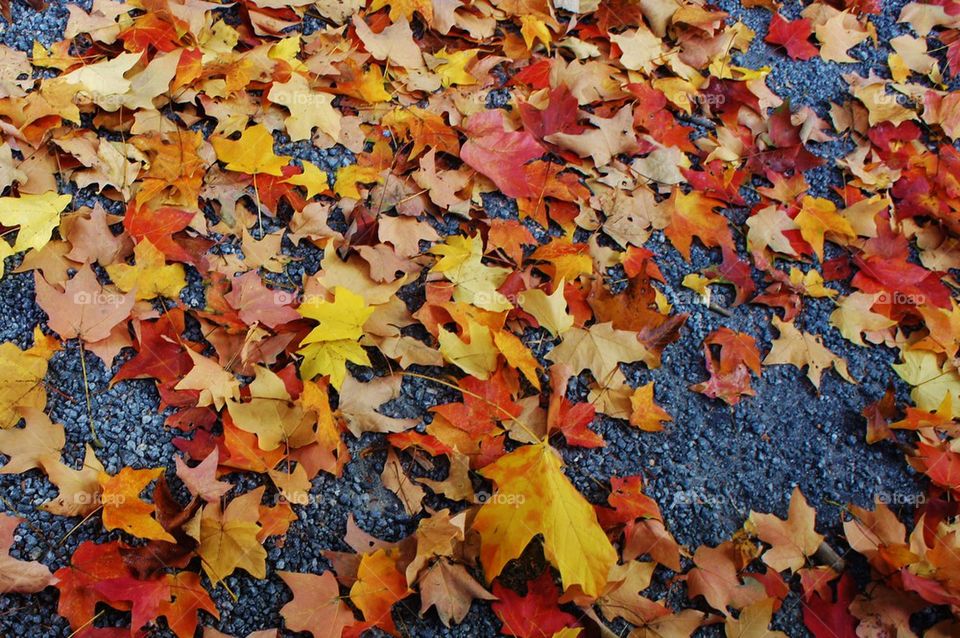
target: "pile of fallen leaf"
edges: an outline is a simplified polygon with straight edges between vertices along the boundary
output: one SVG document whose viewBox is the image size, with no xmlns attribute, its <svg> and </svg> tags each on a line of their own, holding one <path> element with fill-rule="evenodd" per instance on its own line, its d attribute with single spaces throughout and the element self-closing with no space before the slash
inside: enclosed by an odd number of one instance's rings
<svg viewBox="0 0 960 638">
<path fill-rule="evenodd" d="M 388 450 L 381 481 L 420 522 L 411 537 L 389 543 L 347 526 L 353 553 L 329 552 L 323 574 L 278 572 L 294 596 L 280 611 L 286 629 L 324 637 L 358 636 L 374 628 L 399 636 L 391 610 L 401 600 L 449 625 L 463 620 L 473 600 L 489 600 L 506 636 L 594 636 L 607 622 L 627 622 L 634 637 L 689 635 L 702 625 L 724 623 L 727 636 L 779 636 L 767 626 L 792 590 L 800 598 L 805 626 L 816 636 L 912 636 L 911 615 L 935 606 L 930 636 L 960 636 L 960 430 L 960 312 L 952 269 L 960 268 L 960 97 L 944 84 L 960 70 L 960 2 L 911 2 L 899 17 L 914 33 L 892 39 L 888 75 L 847 73 L 849 100 L 830 105 L 828 117 L 784 103 L 766 84 L 769 68 L 743 68 L 734 60 L 757 36 L 746 25 L 698 0 L 247 0 L 222 4 L 200 0 L 94 0 L 90 13 L 72 5 L 63 42 L 25 54 L 3 46 L 0 82 L 0 254 L 16 272 L 34 271 L 36 301 L 47 316 L 28 349 L 0 344 L 0 450 L 4 473 L 42 472 L 60 494 L 42 509 L 114 533 L 111 541 L 82 543 L 62 570 L 10 557 L 18 517 L 0 513 L 0 592 L 59 591 L 58 610 L 78 638 L 145 636 L 156 625 L 188 638 L 220 617 L 210 592 L 239 570 L 261 580 L 270 571 L 264 541 L 280 543 L 305 499 L 333 499 L 310 486 L 321 471 L 339 476 L 350 459 L 347 438 L 379 432 Z M 672 310 L 649 238 L 659 230 L 688 261 L 695 242 L 711 252 L 713 264 L 682 282 L 711 306 L 711 286 L 733 286 L 735 303 L 768 305 L 778 337 L 764 355 L 751 335 L 720 327 L 703 341 L 707 378 L 690 389 L 731 405 L 754 395 L 750 382 L 772 364 L 804 368 L 813 387 L 829 372 L 855 384 L 844 360 L 796 324 L 808 298 L 833 298 L 830 325 L 854 345 L 898 350 L 894 373 L 912 387 L 912 405 L 898 405 L 893 392 L 865 410 L 868 443 L 890 440 L 929 481 L 928 495 L 906 525 L 882 502 L 872 512 L 852 506 L 843 526 L 849 548 L 870 563 L 870 579 L 838 573 L 844 563 L 815 530 L 815 512 L 797 491 L 786 520 L 753 512 L 735 538 L 716 547 L 681 548 L 637 476 L 613 478 L 606 503 L 589 503 L 566 477 L 557 448 L 604 446 L 591 424 L 599 412 L 649 437 L 672 419 L 656 402 L 653 384 L 632 388 L 621 364 L 660 365 L 662 351 L 679 337 L 686 317 Z M 123 467 L 111 476 L 97 458 L 97 427 L 70 436 L 46 415 L 48 361 L 67 339 L 116 370 L 112 380 L 153 379 L 181 455 L 166 469 Z M 810 4 L 789 21 L 773 0 L 749 0 L 773 13 L 767 39 L 778 55 L 851 64 L 853 46 L 875 46 L 879 0 L 838 0 Z M 408 375 L 459 391 L 460 401 L 431 407 L 429 423 L 382 414 Z M 803 172 L 823 163 L 809 143 L 845 139 L 842 185 L 824 197 L 810 196 Z M 296 143 L 351 151 L 356 161 L 333 172 L 275 150 Z M 517 590 L 500 576 L 532 544 L 550 566 Z M 657 569 L 690 598 L 684 610 L 644 595 Z M 297 246 L 323 250 L 321 269 L 298 281 L 284 275 Z M 516 201 L 517 216 L 486 216 L 482 196 L 496 191 Z M 129 629 L 98 627 L 106 608 L 129 613 Z M 204 308 L 180 300 L 189 279 L 203 282 Z M 571 378 L 590 378 L 589 401 L 567 398 Z M 263 486 L 242 492 L 230 480 L 242 474 L 262 475 Z M 87 445 L 81 468 L 64 463 L 62 452 Z M 435 479 L 411 477 L 410 461 L 440 472 Z M 77 188 L 101 198 L 93 208 L 75 203 Z M 307 36 L 294 29 L 307 19 L 316 28 Z M 728 210 L 742 210 L 746 224 L 732 223 Z M 492 91 L 508 105 L 488 109 Z M 552 343 L 544 359 L 530 348 Z"/>
</svg>

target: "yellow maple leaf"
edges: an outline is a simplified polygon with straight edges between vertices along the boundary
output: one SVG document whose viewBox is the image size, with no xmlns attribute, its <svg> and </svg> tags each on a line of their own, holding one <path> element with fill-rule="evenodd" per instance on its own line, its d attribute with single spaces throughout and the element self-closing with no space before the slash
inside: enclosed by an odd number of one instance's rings
<svg viewBox="0 0 960 638">
<path fill-rule="evenodd" d="M 353 164 L 338 169 L 335 177 L 334 190 L 337 195 L 358 200 L 362 197 L 358 189 L 358 184 L 363 183 L 374 183 L 380 181 L 379 171 L 376 167 L 370 166 L 361 166 Z"/>
<path fill-rule="evenodd" d="M 901 378 L 912 386 L 911 398 L 920 409 L 935 412 L 947 396 L 951 398 L 954 418 L 960 418 L 960 374 L 946 362 L 942 364 L 937 354 L 929 351 L 919 350 L 903 350 L 902 355 L 903 363 L 893 365 L 894 369 Z"/>
<path fill-rule="evenodd" d="M 297 351 L 304 358 L 301 367 L 301 375 L 303 379 L 312 379 L 317 376 L 324 375 L 329 375 L 331 385 L 339 391 L 346 377 L 346 362 L 349 361 L 356 364 L 369 366 L 370 362 L 366 352 L 355 340 L 344 340 L 328 341 L 313 343 Z"/>
<path fill-rule="evenodd" d="M 533 46 L 537 40 L 541 41 L 549 52 L 552 36 L 544 21 L 532 15 L 521 15 L 521 34 L 528 50 L 532 50 Z"/>
<path fill-rule="evenodd" d="M 341 387 L 346 375 L 346 360 L 361 365 L 370 365 L 367 354 L 357 341 L 363 334 L 363 325 L 375 310 L 367 305 L 365 299 L 345 287 L 337 286 L 334 290 L 334 302 L 312 297 L 299 306 L 300 315 L 320 322 L 300 343 L 303 347 L 298 351 L 304 358 L 300 368 L 303 379 L 311 379 L 319 375 L 330 375 L 332 384 L 337 390 Z"/>
<path fill-rule="evenodd" d="M 292 176 L 283 181 L 288 183 L 304 187 L 307 191 L 308 200 L 313 198 L 317 195 L 329 191 L 329 185 L 328 174 L 311 162 L 303 162 L 302 166 L 303 172 Z"/>
<path fill-rule="evenodd" d="M 303 317 L 313 319 L 320 323 L 301 342 L 301 346 L 320 341 L 355 340 L 363 335 L 363 326 L 375 309 L 367 305 L 363 297 L 342 286 L 337 286 L 334 290 L 334 301 L 329 301 L 315 296 L 308 299 L 297 309 Z"/>
<path fill-rule="evenodd" d="M 412 20 L 415 12 L 419 12 L 428 23 L 431 23 L 433 19 L 433 3 L 429 0 L 373 0 L 368 10 L 370 14 L 386 6 L 390 6 L 389 16 L 391 21 L 395 21 L 400 18 L 404 18 L 408 20 Z"/>
<path fill-rule="evenodd" d="M 490 580 L 498 576 L 509 561 L 518 558 L 537 534 L 543 535 L 544 556 L 559 570 L 564 589 L 577 585 L 587 596 L 596 597 L 600 595 L 607 581 L 609 569 L 617 562 L 617 554 L 597 520 L 593 506 L 574 488 L 563 472 L 561 459 L 545 441 L 519 448 L 485 467 L 480 473 L 496 483 L 496 495 L 480 508 L 472 526 L 481 537 L 480 557 L 486 578 Z"/>
<path fill-rule="evenodd" d="M 244 130 L 240 138 L 234 141 L 221 136 L 214 136 L 209 139 L 216 153 L 217 159 L 225 163 L 227 169 L 232 171 L 249 174 L 266 174 L 278 176 L 282 175 L 282 168 L 288 164 L 289 158 L 285 156 L 277 156 L 273 150 L 274 140 L 268 129 L 261 123 Z"/>
<path fill-rule="evenodd" d="M 546 328 L 552 335 L 557 336 L 572 328 L 575 320 L 567 311 L 567 304 L 564 294 L 564 287 L 565 283 L 562 278 L 555 286 L 554 292 L 549 295 L 539 289 L 532 289 L 523 292 L 518 300 L 520 305 L 524 311 L 530 313 L 542 327 Z"/>
<path fill-rule="evenodd" d="M 60 215 L 71 201 L 71 195 L 61 195 L 54 191 L 38 195 L 25 194 L 18 197 L 0 197 L 0 225 L 7 227 L 18 227 L 16 239 L 11 247 L 6 241 L 0 241 L 0 259 L 14 253 L 32 249 L 40 250 L 50 240 L 53 230 L 60 224 Z M 3 264 L 0 262 L 0 277 L 3 273 Z"/>
<path fill-rule="evenodd" d="M 342 115 L 331 105 L 335 95 L 312 89 L 304 76 L 294 72 L 286 83 L 274 83 L 267 96 L 270 101 L 286 107 L 290 114 L 284 121 L 291 140 L 295 141 L 311 139 L 311 130 L 315 127 L 336 141 L 340 135 Z"/>
<path fill-rule="evenodd" d="M 430 271 L 442 273 L 451 283 L 455 284 L 454 300 L 470 304 L 482 309 L 497 312 L 511 309 L 513 305 L 506 296 L 496 291 L 511 271 L 505 268 L 487 266 L 482 263 L 483 245 L 481 236 L 465 237 L 458 235 L 450 235 L 444 244 L 435 245 L 430 252 L 442 256 Z"/>
<path fill-rule="evenodd" d="M 7 342 L 0 344 L 0 428 L 10 428 L 20 420 L 19 408 L 29 407 L 43 409 L 46 405 L 46 391 L 43 381 L 47 371 L 49 358 L 58 348 L 56 338 L 44 336 L 38 325 L 34 331 L 34 346 L 26 350 L 21 350 L 15 343 Z"/>
<path fill-rule="evenodd" d="M 165 255 L 147 239 L 143 239 L 136 246 L 134 250 L 135 264 L 114 264 L 107 266 L 107 272 L 118 288 L 124 292 L 135 291 L 136 299 L 141 301 L 158 297 L 178 298 L 180 292 L 186 285 L 185 272 L 181 264 L 166 265 Z"/>
<path fill-rule="evenodd" d="M 442 85 L 446 87 L 453 85 L 471 85 L 477 82 L 476 78 L 466 71 L 466 67 L 476 58 L 478 50 L 474 49 L 452 52 L 447 52 L 445 47 L 433 56 L 445 61 L 434 70 L 440 76 Z"/>
<path fill-rule="evenodd" d="M 257 537 L 261 527 L 259 523 L 259 507 L 264 488 L 260 487 L 235 498 L 222 511 L 219 501 L 205 505 L 201 512 L 199 525 L 189 527 L 188 532 L 199 542 L 198 553 L 202 560 L 202 565 L 212 584 L 216 585 L 239 568 L 260 579 L 264 578 L 266 573 L 265 564 L 267 554 Z"/>
<path fill-rule="evenodd" d="M 438 334 L 439 350 L 447 361 L 461 368 L 464 372 L 480 379 L 487 379 L 496 369 L 498 353 L 489 328 L 476 322 L 472 319 L 468 319 L 468 331 L 469 341 L 464 342 L 455 334 L 446 330 L 441 327 Z"/>
</svg>

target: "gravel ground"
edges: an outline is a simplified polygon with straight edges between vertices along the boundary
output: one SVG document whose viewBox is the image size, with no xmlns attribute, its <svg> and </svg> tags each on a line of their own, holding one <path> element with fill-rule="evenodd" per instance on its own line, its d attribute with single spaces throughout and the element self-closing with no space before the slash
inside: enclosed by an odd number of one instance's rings
<svg viewBox="0 0 960 638">
<path fill-rule="evenodd" d="M 877 493 L 899 503 L 919 493 L 919 483 L 896 449 L 885 444 L 866 447 L 861 409 L 881 396 L 892 379 L 893 352 L 881 348 L 863 349 L 846 342 L 827 323 L 831 302 L 807 299 L 797 327 L 823 336 L 827 346 L 847 359 L 857 386 L 826 373 L 819 395 L 801 372 L 790 366 L 768 366 L 754 384 L 757 395 L 732 408 L 688 390 L 689 385 L 706 379 L 701 340 L 721 324 L 754 335 L 765 352 L 773 338 L 768 307 L 740 306 L 729 319 L 709 310 L 679 285 L 684 276 L 720 259 L 717 254 L 695 249 L 690 265 L 657 233 L 649 243 L 667 280 L 666 294 L 677 310 L 691 314 L 681 339 L 667 348 L 659 370 L 630 370 L 631 382 L 656 381 L 658 400 L 675 418 L 663 433 L 644 433 L 608 419 L 594 425 L 609 445 L 599 450 L 564 450 L 569 476 L 591 500 L 603 500 L 602 483 L 612 475 L 644 474 L 649 492 L 659 502 L 669 529 L 688 547 L 720 542 L 738 528 L 751 509 L 784 515 L 791 490 L 798 484 L 819 512 L 818 527 L 842 550 L 838 535 L 842 503 L 869 504 Z M 316 572 L 328 567 L 320 552 L 348 549 L 342 539 L 350 512 L 364 531 L 393 540 L 409 534 L 416 525 L 379 481 L 383 454 L 357 454 L 380 443 L 379 437 L 368 435 L 352 443 L 354 459 L 340 480 L 323 475 L 314 480 L 314 493 L 324 497 L 298 510 L 301 520 L 293 524 L 282 550 L 268 543 L 270 569 Z M 109 387 L 110 372 L 92 354 L 87 359 L 94 420 L 105 447 L 97 454 L 110 472 L 126 465 L 149 467 L 172 463 L 174 452 L 151 382 L 128 381 Z M 885 76 L 887 50 L 864 43 L 853 50 L 861 65 L 841 65 L 821 61 L 795 62 L 777 54 L 761 40 L 770 12 L 742 9 L 736 2 L 718 3 L 759 33 L 751 49 L 738 60 L 747 67 L 771 66 L 770 86 L 795 106 L 810 105 L 823 115 L 829 100 L 840 100 L 847 91 L 841 73 L 874 71 Z M 21 475 L 0 477 L 1 509 L 27 518 L 13 550 L 17 557 L 41 560 L 53 569 L 63 566 L 81 540 L 106 540 L 95 519 L 70 532 L 78 521 L 44 514 L 35 508 L 54 492 L 37 471 Z M 217 590 L 216 598 L 223 618 L 217 628 L 234 636 L 280 625 L 278 610 L 290 595 L 277 576 L 270 574 L 265 582 L 238 575 L 226 580 L 238 601 Z M 78 464 L 88 432 L 79 349 L 72 343 L 51 360 L 50 416 L 67 428 L 67 457 Z M 55 615 L 56 590 L 37 595 L 0 597 L 0 636 L 69 636 L 67 624 Z M 8 274 L 0 282 L 0 339 L 27 344 L 32 328 L 45 317 L 33 300 L 32 274 Z M 35 38 L 46 44 L 59 39 L 68 14 L 63 3 L 55 2 L 41 14 L 15 1 L 13 24 L 1 27 L 0 42 L 29 52 Z M 464 624 L 445 629 L 432 613 L 421 620 L 415 602 L 397 608 L 398 627 L 410 636 L 496 636 L 499 624 L 486 603 L 475 603 Z M 389 407 L 395 416 L 422 416 L 424 407 L 451 400 L 449 390 L 407 377 L 401 397 Z M 872 18 L 883 42 L 905 30 L 895 22 L 903 1 L 884 2 L 885 15 Z M 286 146 L 283 151 L 332 167 L 352 160 L 348 155 Z M 788 603 L 778 618 L 779 628 L 792 636 L 805 636 L 797 605 Z M 839 175 L 828 165 L 808 174 L 815 195 L 823 195 Z M 319 256 L 313 250 L 286 273 L 294 279 L 317 269 Z M 493 196 L 486 201 L 490 216 L 515 216 L 512 203 Z M 840 143 L 812 144 L 815 154 L 835 158 L 844 152 Z M 203 304 L 197 286 L 184 293 L 187 304 Z M 678 586 L 668 593 L 672 602 L 683 603 L 683 593 Z M 794 18 L 800 3 L 790 3 L 784 14 Z M 906 399 L 906 387 L 895 384 L 901 399 Z M 698 635 L 721 635 L 716 627 Z M 107 617 L 122 626 L 123 616 Z M 150 635 L 171 636 L 160 629 Z"/>
</svg>

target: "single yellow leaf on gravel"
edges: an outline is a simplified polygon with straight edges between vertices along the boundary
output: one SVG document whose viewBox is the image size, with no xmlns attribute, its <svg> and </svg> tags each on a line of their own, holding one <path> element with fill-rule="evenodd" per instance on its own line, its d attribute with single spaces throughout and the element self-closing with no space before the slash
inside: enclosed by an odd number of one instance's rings
<svg viewBox="0 0 960 638">
<path fill-rule="evenodd" d="M 118 288 L 125 292 L 135 291 L 136 300 L 153 299 L 160 296 L 175 299 L 179 297 L 180 292 L 186 285 L 185 272 L 181 264 L 166 265 L 165 255 L 147 239 L 142 239 L 134 249 L 135 265 L 121 263 L 107 266 L 107 272 Z"/>
<path fill-rule="evenodd" d="M 267 174 L 277 176 L 282 175 L 282 168 L 288 164 L 289 158 L 276 155 L 273 150 L 274 139 L 268 129 L 263 124 L 258 124 L 243 131 L 240 138 L 235 141 L 219 136 L 214 136 L 210 138 L 218 159 L 225 163 L 227 169 L 232 171 L 249 174 Z"/>
<path fill-rule="evenodd" d="M 490 580 L 498 576 L 509 561 L 518 558 L 537 534 L 543 535 L 545 556 L 559 570 L 564 589 L 577 585 L 587 596 L 598 597 L 607 582 L 609 569 L 617 562 L 617 554 L 597 520 L 593 507 L 575 488 L 563 472 L 560 457 L 546 442 L 520 447 L 484 468 L 481 473 L 495 483 L 497 492 L 479 511 L 472 525 L 482 538 L 480 556 L 486 578 Z"/>
</svg>

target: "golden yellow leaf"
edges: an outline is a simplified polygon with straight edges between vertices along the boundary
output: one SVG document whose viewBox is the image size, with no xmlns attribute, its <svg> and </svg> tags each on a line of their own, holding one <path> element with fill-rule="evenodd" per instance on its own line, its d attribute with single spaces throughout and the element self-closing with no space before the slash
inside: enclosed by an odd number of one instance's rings
<svg viewBox="0 0 960 638">
<path fill-rule="evenodd" d="M 576 586 L 587 596 L 596 597 L 601 594 L 611 568 L 617 561 L 617 554 L 597 520 L 593 507 L 573 486 L 563 472 L 560 457 L 545 441 L 537 444 L 524 446 L 502 457 L 482 470 L 484 476 L 494 481 L 497 489 L 495 496 L 482 506 L 472 526 L 481 536 L 480 558 L 487 579 L 491 580 L 500 574 L 506 563 L 519 557 L 533 538 L 539 534 L 544 537 L 544 555 L 559 570 L 564 589 Z"/>
</svg>

